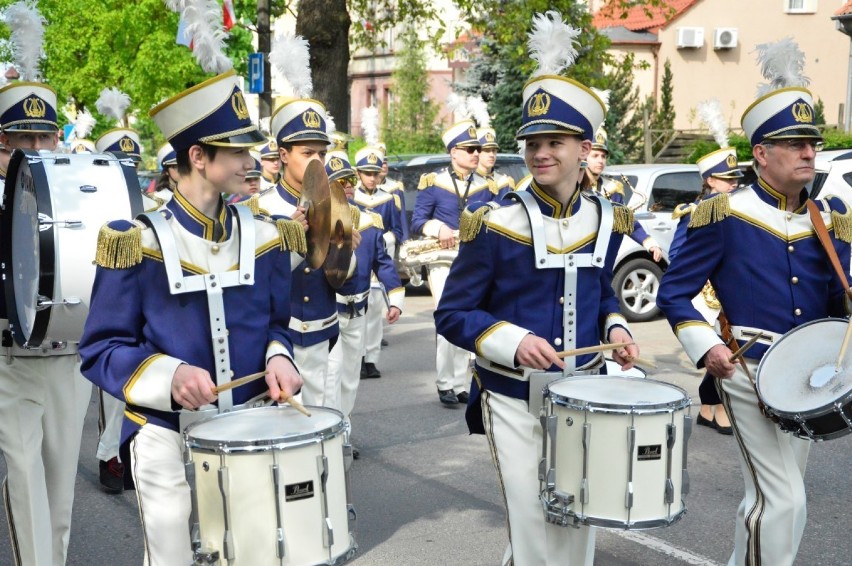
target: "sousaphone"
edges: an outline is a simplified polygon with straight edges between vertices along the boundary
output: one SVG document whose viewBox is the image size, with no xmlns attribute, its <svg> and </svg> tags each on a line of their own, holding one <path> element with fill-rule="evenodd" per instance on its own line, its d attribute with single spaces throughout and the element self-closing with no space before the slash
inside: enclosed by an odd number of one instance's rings
<svg viewBox="0 0 852 566">
<path fill-rule="evenodd" d="M 348 201 L 342 186 L 337 180 L 330 183 L 323 164 L 317 160 L 313 160 L 307 165 L 302 184 L 302 204 L 306 208 L 309 228 L 307 234 L 307 252 L 306 261 L 312 269 L 322 268 L 330 285 L 335 289 L 340 289 L 347 277 L 352 256 L 352 219 Z"/>
</svg>

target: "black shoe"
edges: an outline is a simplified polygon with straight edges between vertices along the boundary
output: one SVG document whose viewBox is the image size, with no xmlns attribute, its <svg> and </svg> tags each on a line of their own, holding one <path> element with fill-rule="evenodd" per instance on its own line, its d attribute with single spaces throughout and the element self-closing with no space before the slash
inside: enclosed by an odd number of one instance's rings
<svg viewBox="0 0 852 566">
<path fill-rule="evenodd" d="M 714 418 L 713 422 L 718 433 L 724 435 L 733 435 L 732 427 L 730 426 L 720 426 L 718 423 Z"/>
<path fill-rule="evenodd" d="M 104 490 L 109 493 L 115 494 L 122 493 L 124 486 L 124 482 L 123 478 L 124 472 L 124 465 L 118 461 L 117 457 L 114 457 L 107 462 L 99 460 L 99 480 Z"/>
<path fill-rule="evenodd" d="M 354 460 L 356 460 L 360 459 L 360 452 L 358 449 L 353 446 L 352 447 L 352 456 Z"/>
<path fill-rule="evenodd" d="M 360 374 L 360 378 L 363 379 L 367 378 L 367 372 L 365 360 L 362 356 Z"/>
<path fill-rule="evenodd" d="M 459 403 L 459 399 L 453 390 L 442 390 L 438 389 L 439 398 L 440 402 L 446 405 L 455 405 Z"/>
<path fill-rule="evenodd" d="M 456 394 L 457 398 L 460 404 L 461 403 L 467 405 L 469 400 L 469 393 L 465 391 Z"/>
<path fill-rule="evenodd" d="M 381 373 L 377 368 L 374 363 L 366 362 L 364 368 L 361 375 L 362 378 L 381 378 Z"/>
<path fill-rule="evenodd" d="M 717 429 L 718 425 L 716 424 L 715 417 L 713 420 L 709 420 L 704 417 L 699 413 L 696 421 L 698 425 L 702 426 L 706 426 L 710 428 Z"/>
<path fill-rule="evenodd" d="M 388 346 L 388 342 L 387 340 L 383 338 L 380 343 L 381 347 L 386 347 Z"/>
</svg>

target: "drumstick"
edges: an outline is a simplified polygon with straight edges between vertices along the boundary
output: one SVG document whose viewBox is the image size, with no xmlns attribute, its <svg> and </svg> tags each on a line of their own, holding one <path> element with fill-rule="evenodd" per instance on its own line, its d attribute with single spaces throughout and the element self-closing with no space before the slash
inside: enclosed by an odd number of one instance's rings
<svg viewBox="0 0 852 566">
<path fill-rule="evenodd" d="M 734 362 L 738 359 L 743 356 L 745 352 L 755 344 L 759 339 L 763 337 L 763 333 L 759 333 L 750 339 L 741 347 L 729 358 L 729 362 Z"/>
<path fill-rule="evenodd" d="M 849 344 L 850 338 L 852 335 L 852 317 L 850 317 L 840 350 L 835 366 L 835 371 L 838 372 L 842 369 L 842 362 Z"/>
<path fill-rule="evenodd" d="M 263 371 L 245 376 L 216 387 L 214 392 L 217 394 L 237 387 L 256 380 L 266 375 L 267 371 Z"/>
<path fill-rule="evenodd" d="M 301 413 L 308 417 L 311 417 L 311 413 L 300 403 L 291 395 L 287 396 L 286 397 L 282 391 L 282 401 L 290 404 L 294 408 Z"/>
<path fill-rule="evenodd" d="M 639 357 L 631 358 L 631 361 L 638 365 L 652 369 L 657 369 L 657 366 L 655 362 L 651 360 Z"/>
<path fill-rule="evenodd" d="M 624 343 L 601 344 L 601 345 L 579 348 L 565 351 L 557 352 L 557 357 L 562 358 L 582 355 L 585 354 L 613 350 L 632 345 L 635 343 L 628 343 L 622 342 Z"/>
</svg>

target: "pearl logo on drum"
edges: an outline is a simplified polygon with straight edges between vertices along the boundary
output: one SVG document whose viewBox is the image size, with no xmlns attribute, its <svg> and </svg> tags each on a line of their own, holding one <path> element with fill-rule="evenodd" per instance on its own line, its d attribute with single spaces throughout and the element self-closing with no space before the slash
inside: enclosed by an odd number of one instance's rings
<svg viewBox="0 0 852 566">
<path fill-rule="evenodd" d="M 311 498 L 314 496 L 314 489 L 313 480 L 309 481 L 285 485 L 285 501 L 288 502 Z"/>
<path fill-rule="evenodd" d="M 642 445 L 638 446 L 637 457 L 637 461 L 643 461 L 660 460 L 662 456 L 661 444 L 656 444 L 654 445 Z"/>
</svg>

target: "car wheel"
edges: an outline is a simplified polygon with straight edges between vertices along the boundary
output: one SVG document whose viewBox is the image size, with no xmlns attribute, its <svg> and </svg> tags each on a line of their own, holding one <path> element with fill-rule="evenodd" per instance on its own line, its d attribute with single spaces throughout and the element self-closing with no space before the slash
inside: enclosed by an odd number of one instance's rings
<svg viewBox="0 0 852 566">
<path fill-rule="evenodd" d="M 656 304 L 656 299 L 663 273 L 659 265 L 648 259 L 640 258 L 628 261 L 615 272 L 613 282 L 614 291 L 620 302 L 622 313 L 629 322 L 643 322 L 652 320 L 659 315 L 660 311 Z"/>
</svg>

